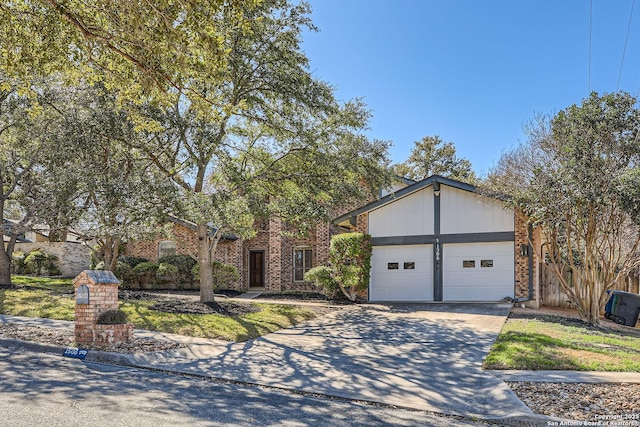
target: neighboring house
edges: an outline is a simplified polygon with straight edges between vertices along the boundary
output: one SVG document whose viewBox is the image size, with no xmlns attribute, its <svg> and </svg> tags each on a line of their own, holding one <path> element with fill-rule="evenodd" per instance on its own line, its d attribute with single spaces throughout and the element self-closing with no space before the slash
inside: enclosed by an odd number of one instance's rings
<svg viewBox="0 0 640 427">
<path fill-rule="evenodd" d="M 528 243 L 528 232 L 523 216 L 506 207 L 502 201 L 480 195 L 472 185 L 439 176 L 432 176 L 394 192 L 334 220 L 334 224 L 346 229 L 369 233 L 372 237 L 373 248 L 371 277 L 368 293 L 369 301 L 438 302 L 468 302 L 499 301 L 506 298 L 524 302 L 536 308 L 539 304 L 538 261 Z"/>
<path fill-rule="evenodd" d="M 90 242 L 89 245 L 72 233 L 68 233 L 66 242 L 49 242 L 48 229 L 46 226 L 40 226 L 21 234 L 16 241 L 14 252 L 20 252 L 27 253 L 34 249 L 41 249 L 45 252 L 56 256 L 57 260 L 56 264 L 60 270 L 60 274 L 65 277 L 74 277 L 84 270 L 89 269 L 90 263 Z M 9 233 L 11 230 L 11 225 L 13 221 L 4 219 L 3 232 Z M 9 237 L 3 234 L 3 238 L 6 243 L 9 239 Z"/>
<path fill-rule="evenodd" d="M 6 245 L 10 240 L 10 236 L 15 228 L 13 221 L 7 219 L 3 219 L 2 226 L 2 231 L 3 241 Z M 31 240 L 27 239 L 24 233 L 20 233 L 16 239 L 16 243 L 20 243 L 31 242 Z"/>
</svg>

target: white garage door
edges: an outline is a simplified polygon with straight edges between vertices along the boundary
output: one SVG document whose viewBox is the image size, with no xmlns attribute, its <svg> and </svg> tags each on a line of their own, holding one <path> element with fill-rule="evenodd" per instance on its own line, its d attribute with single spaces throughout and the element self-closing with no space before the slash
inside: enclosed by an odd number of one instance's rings
<svg viewBox="0 0 640 427">
<path fill-rule="evenodd" d="M 401 246 L 377 246 L 373 248 L 371 266 L 370 301 L 433 301 L 433 258 L 432 245 L 405 245 Z"/>
<path fill-rule="evenodd" d="M 444 301 L 498 301 L 506 297 L 514 297 L 514 246 L 513 242 L 495 243 L 449 244 L 443 245 L 443 295 Z"/>
</svg>

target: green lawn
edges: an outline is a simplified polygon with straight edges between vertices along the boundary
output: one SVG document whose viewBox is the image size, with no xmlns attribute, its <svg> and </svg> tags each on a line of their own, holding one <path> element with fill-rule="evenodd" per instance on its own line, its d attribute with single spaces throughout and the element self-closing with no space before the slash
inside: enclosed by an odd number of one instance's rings
<svg viewBox="0 0 640 427">
<path fill-rule="evenodd" d="M 316 313 L 310 309 L 288 305 L 246 303 L 258 308 L 256 311 L 236 316 L 227 316 L 216 314 L 173 314 L 150 309 L 157 301 L 147 300 L 128 300 L 119 302 L 120 309 L 128 314 L 129 320 L 136 328 L 198 337 L 215 338 L 231 341 L 243 341 L 285 328 L 316 317 Z M 20 316 L 49 318 L 63 320 L 74 320 L 73 286 L 70 279 L 51 279 L 22 276 L 13 276 L 12 281 L 19 288 L 0 290 L 0 314 Z M 220 302 L 221 306 L 225 304 L 224 300 Z"/>
<path fill-rule="evenodd" d="M 549 370 L 610 371 L 640 372 L 640 334 L 635 328 L 625 332 L 611 330 L 604 328 L 595 328 L 581 322 L 556 316 L 541 316 L 531 319 L 509 318 L 482 366 L 486 369 Z"/>
</svg>

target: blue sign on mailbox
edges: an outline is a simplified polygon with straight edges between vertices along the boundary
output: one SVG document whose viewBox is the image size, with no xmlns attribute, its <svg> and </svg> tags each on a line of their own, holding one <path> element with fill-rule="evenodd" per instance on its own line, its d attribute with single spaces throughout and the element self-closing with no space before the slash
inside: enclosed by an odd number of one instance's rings
<svg viewBox="0 0 640 427">
<path fill-rule="evenodd" d="M 85 304 L 89 304 L 89 295 L 90 297 L 89 287 L 86 285 L 80 285 L 77 289 L 76 300 L 76 304 L 81 305 Z"/>
</svg>

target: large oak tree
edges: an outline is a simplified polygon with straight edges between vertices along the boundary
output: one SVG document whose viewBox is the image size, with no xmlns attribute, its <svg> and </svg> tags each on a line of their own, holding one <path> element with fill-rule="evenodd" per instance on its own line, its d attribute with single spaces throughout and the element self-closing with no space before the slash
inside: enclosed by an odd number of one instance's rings
<svg viewBox="0 0 640 427">
<path fill-rule="evenodd" d="M 310 74 L 308 60 L 300 48 L 302 31 L 306 27 L 313 28 L 308 17 L 309 7 L 303 2 L 295 6 L 285 0 L 268 0 L 245 12 L 248 28 L 230 28 L 224 32 L 230 35 L 224 46 L 227 53 L 227 67 L 220 70 L 219 82 L 193 82 L 197 89 L 218 101 L 205 115 L 183 96 L 176 97 L 173 108 L 162 110 L 151 116 L 161 126 L 157 132 L 150 132 L 147 143 L 131 146 L 146 153 L 159 169 L 179 185 L 191 219 L 198 224 L 201 301 L 213 301 L 211 261 L 219 240 L 226 232 L 249 238 L 254 234 L 253 224 L 259 217 L 278 217 L 303 231 L 321 220 L 326 220 L 334 209 L 354 203 L 372 195 L 387 182 L 386 161 L 387 143 L 367 139 L 362 133 L 370 116 L 361 103 L 355 100 L 342 105 L 335 100 L 332 87 Z"/>
<path fill-rule="evenodd" d="M 102 82 L 107 88 L 118 92 L 119 105 L 148 137 L 144 143 L 134 140 L 122 141 L 146 156 L 162 174 L 172 179 L 180 187 L 190 218 L 198 224 L 201 300 L 212 301 L 211 260 L 217 243 L 223 232 L 251 236 L 253 221 L 260 216 L 277 216 L 303 230 L 319 219 L 327 218 L 331 210 L 372 195 L 389 180 L 385 169 L 387 143 L 367 140 L 363 134 L 369 115 L 359 100 L 340 105 L 330 85 L 314 77 L 300 45 L 303 29 L 314 28 L 309 18 L 310 8 L 307 3 L 276 0 L 122 2 L 117 0 L 96 2 L 12 1 L 0 2 L 0 11 L 9 18 L 0 22 L 0 37 L 8 42 L 0 47 L 0 66 L 10 75 L 29 76 L 61 71 L 72 81 Z"/>
<path fill-rule="evenodd" d="M 261 0 L 165 0 L 143 1 L 114 0 L 74 1 L 42 0 L 1 0 L 0 5 L 0 67 L 7 75 L 29 81 L 31 77 L 60 73 L 64 74 L 70 82 L 102 82 L 109 90 L 116 91 L 121 104 L 134 113 L 131 105 L 151 101 L 164 103 L 171 92 L 180 92 L 197 104 L 206 106 L 218 101 L 193 85 L 193 81 L 217 81 L 219 69 L 226 67 L 226 44 L 229 28 L 238 29 L 244 34 L 248 33 L 246 11 L 259 4 Z"/>
</svg>

